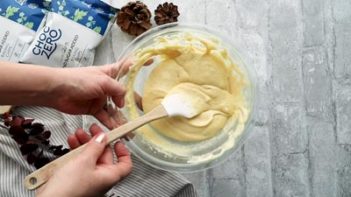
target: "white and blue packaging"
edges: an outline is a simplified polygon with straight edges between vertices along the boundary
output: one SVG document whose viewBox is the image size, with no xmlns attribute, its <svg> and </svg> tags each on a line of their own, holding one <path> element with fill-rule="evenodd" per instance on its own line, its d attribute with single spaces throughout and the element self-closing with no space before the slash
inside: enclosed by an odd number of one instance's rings
<svg viewBox="0 0 351 197">
<path fill-rule="evenodd" d="M 26 51 L 21 59 L 21 63 L 36 64 L 57 67 L 76 67 L 92 65 L 95 54 L 95 48 L 99 45 L 106 35 L 115 20 L 116 14 L 116 10 L 99 0 L 51 0 L 50 12 L 47 13 L 45 23 L 37 33 L 33 42 Z"/>
<path fill-rule="evenodd" d="M 26 51 L 30 44 L 34 39 L 37 31 L 43 24 L 43 20 L 45 16 L 46 11 L 43 6 L 46 4 L 45 0 L 31 0 L 30 2 L 25 0 L 1 0 L 0 7 L 0 60 L 3 61 L 18 62 L 22 56 Z"/>
</svg>

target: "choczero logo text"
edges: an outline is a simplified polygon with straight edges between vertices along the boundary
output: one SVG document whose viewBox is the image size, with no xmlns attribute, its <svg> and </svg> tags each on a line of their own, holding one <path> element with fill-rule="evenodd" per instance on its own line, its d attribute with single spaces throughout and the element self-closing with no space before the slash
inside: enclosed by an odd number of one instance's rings
<svg viewBox="0 0 351 197">
<path fill-rule="evenodd" d="M 50 59 L 50 57 L 53 53 L 56 50 L 57 46 L 56 42 L 61 38 L 62 34 L 61 30 L 59 29 L 56 30 L 49 27 L 45 27 L 43 31 L 39 36 L 39 37 L 36 42 L 35 46 L 32 51 L 34 55 L 44 55 L 48 58 L 46 59 Z"/>
</svg>

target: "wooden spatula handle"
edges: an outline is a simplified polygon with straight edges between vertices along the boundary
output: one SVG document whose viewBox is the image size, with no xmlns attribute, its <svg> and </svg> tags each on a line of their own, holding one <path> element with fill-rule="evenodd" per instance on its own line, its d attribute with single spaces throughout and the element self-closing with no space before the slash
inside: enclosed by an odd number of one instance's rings
<svg viewBox="0 0 351 197">
<path fill-rule="evenodd" d="M 35 189 L 44 184 L 54 173 L 58 167 L 62 166 L 70 160 L 76 157 L 85 149 L 86 145 L 82 145 L 66 154 L 51 162 L 27 176 L 24 181 L 25 187 L 30 190 Z M 107 133 L 108 144 L 122 137 L 128 133 L 154 120 L 162 118 L 168 115 L 164 108 L 160 105 L 148 113 L 144 115 L 113 130 Z"/>
</svg>

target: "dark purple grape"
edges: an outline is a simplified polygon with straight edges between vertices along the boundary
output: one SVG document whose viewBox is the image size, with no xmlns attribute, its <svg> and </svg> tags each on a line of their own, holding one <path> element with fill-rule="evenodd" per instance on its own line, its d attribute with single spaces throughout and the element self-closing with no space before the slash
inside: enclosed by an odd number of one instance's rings
<svg viewBox="0 0 351 197">
<path fill-rule="evenodd" d="M 0 118 L 4 124 L 8 129 L 8 131 L 12 137 L 20 146 L 20 150 L 22 154 L 26 156 L 26 159 L 28 163 L 33 165 L 37 168 L 39 168 L 50 162 L 50 159 L 43 155 L 44 151 L 49 151 L 52 155 L 57 156 L 54 159 L 65 154 L 69 152 L 70 150 L 66 148 L 63 148 L 63 145 L 50 145 L 51 131 L 45 130 L 44 125 L 40 123 L 33 123 L 34 119 L 30 118 L 26 119 L 21 116 L 12 116 L 9 112 L 2 114 L 0 114 Z"/>
<path fill-rule="evenodd" d="M 35 120 L 33 119 L 25 119 L 22 123 L 22 127 L 25 128 L 30 128 L 32 124 L 32 122 Z"/>
<path fill-rule="evenodd" d="M 50 131 L 46 131 L 42 133 L 42 137 L 45 139 L 49 139 L 51 135 L 51 132 Z"/>
<path fill-rule="evenodd" d="M 62 149 L 63 147 L 63 145 L 52 145 L 51 147 L 53 150 L 58 149 Z"/>
<path fill-rule="evenodd" d="M 63 154 L 62 155 L 66 154 L 66 153 L 70 152 L 70 149 L 64 148 L 62 151 Z"/>
<path fill-rule="evenodd" d="M 4 125 L 8 127 L 10 126 L 10 122 L 12 122 L 8 119 L 5 119 L 4 121 Z"/>
<path fill-rule="evenodd" d="M 37 158 L 36 157 L 34 154 L 30 153 L 27 155 L 27 161 L 29 164 L 33 164 Z"/>
<path fill-rule="evenodd" d="M 49 145 L 50 143 L 50 141 L 48 140 L 43 140 L 45 141 L 40 142 L 45 145 Z M 50 151 L 50 148 L 49 149 Z"/>
<path fill-rule="evenodd" d="M 33 123 L 30 128 L 30 130 L 29 134 L 32 135 L 37 135 L 43 132 L 44 130 L 44 126 L 42 124 L 38 123 Z"/>
<path fill-rule="evenodd" d="M 50 160 L 48 158 L 44 157 L 40 157 L 36 159 L 34 163 L 34 165 L 37 169 L 40 168 L 50 162 Z"/>
<path fill-rule="evenodd" d="M 27 143 L 28 139 L 29 141 L 29 136 L 28 134 L 24 132 L 19 132 L 21 133 L 15 133 L 17 134 L 13 135 L 13 139 L 19 144 L 23 144 Z"/>
<path fill-rule="evenodd" d="M 55 149 L 53 152 L 54 155 L 57 156 L 62 156 L 63 154 L 63 153 L 62 149 Z"/>
<path fill-rule="evenodd" d="M 48 149 L 49 150 L 53 151 L 57 149 L 57 146 L 53 145 L 50 145 Z"/>
<path fill-rule="evenodd" d="M 4 112 L 6 113 L 1 114 L 1 119 L 9 119 L 11 116 L 9 112 Z"/>
<path fill-rule="evenodd" d="M 11 120 L 10 125 L 11 127 L 16 126 L 21 126 L 24 121 L 24 118 L 20 116 L 13 116 L 12 121 Z"/>
<path fill-rule="evenodd" d="M 26 155 L 33 152 L 39 147 L 38 144 L 23 144 L 20 148 L 20 150 L 22 154 L 22 155 Z"/>
<path fill-rule="evenodd" d="M 7 113 L 4 113 L 0 115 L 0 120 L 1 118 L 4 122 L 4 125 L 8 127 L 10 126 L 11 121 L 12 117 L 9 112 L 5 112 Z"/>
<path fill-rule="evenodd" d="M 11 135 L 15 135 L 23 133 L 25 133 L 24 127 L 23 129 L 21 126 L 11 126 L 9 130 L 9 132 Z"/>
</svg>

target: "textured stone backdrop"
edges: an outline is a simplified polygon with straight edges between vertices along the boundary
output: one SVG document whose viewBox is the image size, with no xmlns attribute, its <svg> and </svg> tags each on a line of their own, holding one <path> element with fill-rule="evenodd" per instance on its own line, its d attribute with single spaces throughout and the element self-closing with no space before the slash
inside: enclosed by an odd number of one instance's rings
<svg viewBox="0 0 351 197">
<path fill-rule="evenodd" d="M 351 197 L 351 52 L 351 0 L 200 0 L 173 0 L 178 5 L 181 13 L 180 22 L 206 24 L 228 34 L 241 45 L 247 54 L 245 60 L 258 71 L 258 107 L 251 136 L 240 150 L 222 165 L 203 172 L 184 175 L 194 182 L 201 196 L 214 197 L 255 196 L 259 197 L 270 196 L 284 197 L 297 196 L 326 197 Z M 98 50 L 95 64 L 112 63 L 123 49 L 132 39 L 114 26 L 111 33 Z M 146 0 L 145 2 L 152 11 L 163 1 L 157 0 Z"/>
</svg>

